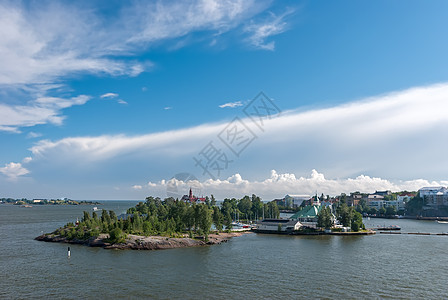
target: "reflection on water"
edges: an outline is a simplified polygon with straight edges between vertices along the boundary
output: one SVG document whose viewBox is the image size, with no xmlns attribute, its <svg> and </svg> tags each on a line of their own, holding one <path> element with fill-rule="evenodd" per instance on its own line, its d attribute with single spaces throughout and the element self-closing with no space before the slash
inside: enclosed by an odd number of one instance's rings
<svg viewBox="0 0 448 300">
<path fill-rule="evenodd" d="M 343 237 L 339 236 L 292 236 L 249 234 L 216 246 L 158 251 L 107 250 L 76 245 L 71 245 L 71 257 L 67 259 L 67 244 L 37 242 L 32 239 L 42 232 L 49 232 L 81 216 L 83 211 L 93 207 L 65 206 L 35 206 L 30 209 L 7 205 L 0 205 L 0 264 L 3 270 L 7 270 L 0 281 L 0 298 L 49 298 L 140 297 L 169 299 L 228 298 L 352 298 L 446 298 L 448 294 L 445 277 L 448 273 L 446 250 L 448 237 L 442 236 L 386 235 Z M 403 232 L 448 232 L 448 225 L 429 221 L 372 219 L 365 220 L 367 227 L 400 225 Z M 116 210 L 118 215 L 130 207 L 137 202 L 107 202 L 102 208 Z"/>
</svg>

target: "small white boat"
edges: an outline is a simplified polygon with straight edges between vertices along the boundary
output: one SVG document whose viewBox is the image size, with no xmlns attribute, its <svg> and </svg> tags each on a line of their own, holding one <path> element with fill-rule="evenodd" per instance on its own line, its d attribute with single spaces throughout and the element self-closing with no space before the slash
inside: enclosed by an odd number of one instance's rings
<svg viewBox="0 0 448 300">
<path fill-rule="evenodd" d="M 103 209 L 98 209 L 98 207 L 93 207 L 93 211 L 99 211 Z"/>
<path fill-rule="evenodd" d="M 438 223 L 443 224 L 448 224 L 448 221 L 445 221 L 437 220 Z"/>
</svg>

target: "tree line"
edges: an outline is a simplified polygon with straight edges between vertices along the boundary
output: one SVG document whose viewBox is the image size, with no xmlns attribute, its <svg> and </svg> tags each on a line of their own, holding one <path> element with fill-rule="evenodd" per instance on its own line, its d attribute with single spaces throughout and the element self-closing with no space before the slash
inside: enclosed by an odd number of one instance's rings
<svg viewBox="0 0 448 300">
<path fill-rule="evenodd" d="M 234 198 L 224 200 L 221 206 L 217 206 L 213 196 L 204 203 L 189 203 L 172 198 L 161 199 L 157 197 L 147 197 L 145 202 L 140 202 L 134 207 L 128 209 L 126 215 L 122 218 L 118 218 L 114 211 L 103 210 L 100 217 L 95 211 L 91 215 L 86 211 L 78 225 L 70 223 L 54 232 L 70 239 L 87 239 L 95 237 L 102 233 L 109 234 L 111 242 L 122 242 L 127 234 L 142 235 L 146 236 L 157 235 L 177 237 L 187 234 L 191 237 L 195 235 L 203 236 L 207 240 L 213 224 L 217 232 L 222 231 L 224 227 L 229 231 L 232 227 L 232 221 L 238 217 L 243 221 L 256 220 L 264 217 L 279 218 L 279 210 L 275 202 L 264 204 L 258 196 L 252 194 L 252 197 L 246 196 L 238 200 Z"/>
<path fill-rule="evenodd" d="M 346 203 L 340 203 L 337 207 L 335 211 L 336 213 L 336 217 L 340 224 L 345 227 L 350 227 L 352 231 L 357 232 L 362 229 L 366 229 L 362 221 L 362 214 L 354 209 L 353 207 L 349 207 Z M 323 207 L 320 211 L 318 215 L 317 227 L 328 229 L 333 228 L 335 221 L 332 213 L 330 207 Z"/>
</svg>

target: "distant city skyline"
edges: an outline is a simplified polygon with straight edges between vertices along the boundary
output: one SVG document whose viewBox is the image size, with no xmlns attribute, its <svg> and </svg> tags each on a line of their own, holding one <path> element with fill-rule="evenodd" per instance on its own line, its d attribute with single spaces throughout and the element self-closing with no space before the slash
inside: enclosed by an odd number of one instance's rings
<svg viewBox="0 0 448 300">
<path fill-rule="evenodd" d="M 448 122 L 448 42 L 445 38 L 447 1 L 382 1 L 368 2 L 346 1 L 229 1 L 134 2 L 82 1 L 0 2 L 0 197 L 23 198 L 67 198 L 83 200 L 118 199 L 143 199 L 147 196 L 167 197 L 175 185 L 182 196 L 192 187 L 218 199 L 256 194 L 268 201 L 289 194 L 337 194 L 357 191 L 369 193 L 379 190 L 417 190 L 426 186 L 448 186 L 446 150 Z"/>
</svg>

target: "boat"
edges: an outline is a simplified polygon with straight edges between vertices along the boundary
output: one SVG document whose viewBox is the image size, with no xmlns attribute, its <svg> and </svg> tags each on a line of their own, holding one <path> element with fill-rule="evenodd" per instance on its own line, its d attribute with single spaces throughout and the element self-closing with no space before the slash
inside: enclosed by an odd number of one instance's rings
<svg viewBox="0 0 448 300">
<path fill-rule="evenodd" d="M 448 224 L 448 221 L 437 220 L 436 219 L 437 223 L 444 224 Z"/>
<path fill-rule="evenodd" d="M 103 209 L 97 209 L 99 208 L 95 206 L 94 208 L 93 206 L 93 211 L 99 211 Z"/>
</svg>

